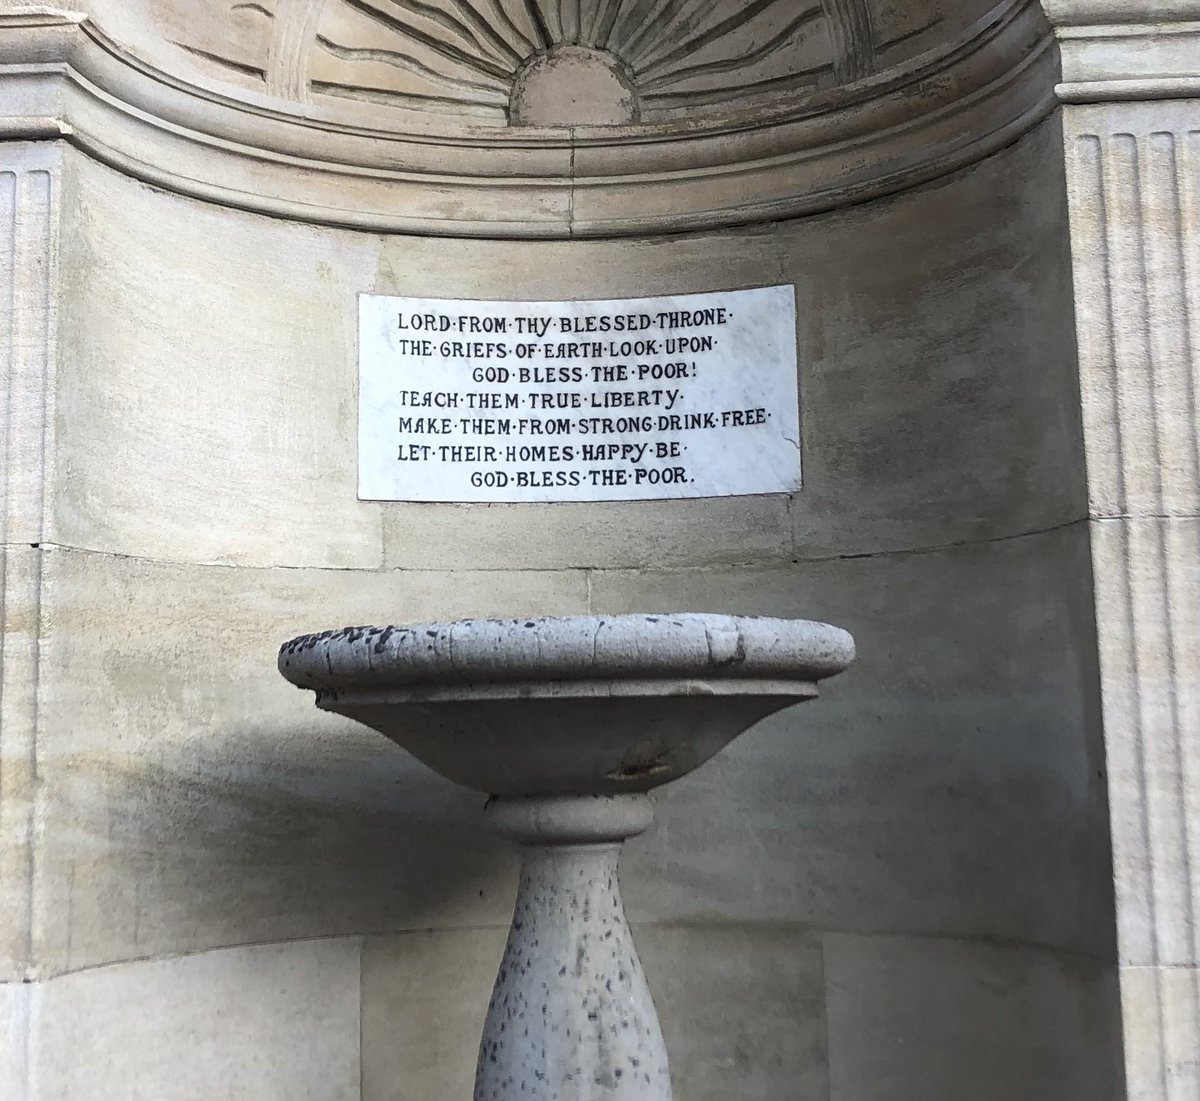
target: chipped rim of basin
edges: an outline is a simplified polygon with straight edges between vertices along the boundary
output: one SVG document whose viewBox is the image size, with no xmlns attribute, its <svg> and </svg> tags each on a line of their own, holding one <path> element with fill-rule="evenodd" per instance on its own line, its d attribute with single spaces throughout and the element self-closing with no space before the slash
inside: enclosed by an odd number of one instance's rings
<svg viewBox="0 0 1200 1101">
<path fill-rule="evenodd" d="M 540 685 L 553 694 L 648 694 L 663 691 L 727 695 L 808 686 L 843 671 L 855 658 L 854 642 L 848 631 L 823 623 L 805 620 L 694 613 L 663 613 L 463 620 L 382 627 L 353 627 L 300 636 L 282 644 L 278 660 L 279 671 L 290 683 L 318 692 L 318 700 L 351 692 L 412 694 L 428 700 L 456 697 L 461 689 L 494 685 L 502 696 L 527 696 Z"/>
</svg>

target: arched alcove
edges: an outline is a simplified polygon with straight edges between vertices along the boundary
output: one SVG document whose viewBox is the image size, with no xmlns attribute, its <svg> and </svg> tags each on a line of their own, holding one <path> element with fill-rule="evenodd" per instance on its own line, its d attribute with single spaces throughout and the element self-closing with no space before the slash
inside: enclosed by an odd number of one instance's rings
<svg viewBox="0 0 1200 1101">
<path fill-rule="evenodd" d="M 833 0 L 801 5 L 785 0 L 270 0 L 249 4 L 93 0 L 88 14 L 44 13 L 5 23 L 0 60 L 37 56 L 12 107 L 13 268 L 43 245 L 50 263 L 20 284 L 49 335 L 12 377 L 39 397 L 6 456 L 22 487 L 5 536 L 6 606 L 16 609 L 5 683 L 34 685 L 21 718 L 37 748 L 18 931 L 5 960 L 41 981 L 33 1053 L 44 1098 L 217 1096 L 444 1099 L 465 1095 L 512 888 L 510 856 L 478 830 L 475 802 L 377 738 L 317 713 L 273 671 L 279 641 L 342 622 L 683 609 L 827 618 L 857 635 L 861 661 L 818 705 L 775 718 L 659 799 L 657 829 L 627 855 L 627 899 L 671 1047 L 680 1101 L 732 1096 L 813 1101 L 1116 1100 L 1112 905 L 1080 415 L 1054 47 L 1036 2 Z M 356 494 L 357 295 L 538 301 L 636 298 L 784 285 L 795 288 L 804 487 L 797 492 L 692 500 L 510 504 L 364 502 Z"/>
</svg>

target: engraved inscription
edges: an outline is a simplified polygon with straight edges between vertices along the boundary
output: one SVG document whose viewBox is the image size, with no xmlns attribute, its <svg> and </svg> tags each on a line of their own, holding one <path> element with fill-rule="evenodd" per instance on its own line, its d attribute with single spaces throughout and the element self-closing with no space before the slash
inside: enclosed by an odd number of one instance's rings
<svg viewBox="0 0 1200 1101">
<path fill-rule="evenodd" d="M 800 468 L 794 289 L 789 287 L 632 300 L 549 303 L 445 301 L 363 295 L 360 300 L 359 495 L 362 499 L 420 501 L 583 501 L 685 498 L 795 491 L 800 485 Z"/>
</svg>

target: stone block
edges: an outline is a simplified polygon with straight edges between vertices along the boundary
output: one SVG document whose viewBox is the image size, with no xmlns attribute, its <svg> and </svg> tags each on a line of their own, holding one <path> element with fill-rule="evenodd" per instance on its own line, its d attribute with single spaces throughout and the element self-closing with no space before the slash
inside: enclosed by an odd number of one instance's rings
<svg viewBox="0 0 1200 1101">
<path fill-rule="evenodd" d="M 456 1101 L 471 1096 L 481 1033 L 507 934 L 507 924 L 492 928 L 413 932 L 400 935 L 368 937 L 364 942 L 362 964 L 362 1101 Z"/>
<path fill-rule="evenodd" d="M 508 850 L 480 828 L 481 797 L 446 783 L 378 734 L 323 713 L 276 672 L 276 651 L 282 640 L 315 628 L 384 620 L 418 621 L 446 614 L 456 616 L 579 612 L 587 605 L 583 573 L 389 573 L 183 566 L 61 550 L 45 552 L 39 755 L 44 845 L 38 861 L 39 890 L 46 918 L 39 928 L 38 963 L 45 974 L 147 955 L 285 938 L 506 921 L 512 881 Z"/>
<path fill-rule="evenodd" d="M 935 546 L 1037 530 L 1084 517 L 1086 508 L 1059 129 L 1049 122 L 1015 147 L 934 186 L 856 211 L 840 211 L 760 228 L 647 241 L 493 242 L 384 241 L 374 293 L 478 298 L 593 298 L 678 293 L 779 283 L 796 285 L 805 488 L 783 513 L 784 498 L 622 505 L 503 508 L 387 505 L 383 511 L 388 563 L 402 565 L 608 566 L 700 565 L 788 558 L 813 558 Z"/>
<path fill-rule="evenodd" d="M 48 497 L 54 492 L 49 478 L 54 461 L 54 408 L 59 288 L 59 238 L 62 186 L 62 147 L 56 143 L 4 142 L 0 147 L 0 285 L 5 288 L 5 305 L 0 317 L 0 347 L 4 348 L 0 379 L 0 544 L 37 543 L 45 538 Z"/>
<path fill-rule="evenodd" d="M 264 565 L 375 568 L 382 560 L 379 508 L 356 500 L 355 320 L 357 291 L 369 288 L 374 262 L 370 239 L 228 210 L 161 193 L 72 154 L 65 184 L 71 197 L 64 214 L 60 330 L 58 490 L 53 519 L 53 541 L 90 549 L 172 560 Z"/>
<path fill-rule="evenodd" d="M 264 1101 L 359 1101 L 359 939 L 343 938 L 231 949 L 160 961 L 143 961 L 85 971 L 53 979 L 44 986 L 35 1041 L 36 1101 L 96 1101 L 117 1097 L 125 1101 L 209 1101 L 217 1097 L 241 1097 Z"/>
<path fill-rule="evenodd" d="M 38 834 L 35 807 L 37 789 L 36 754 L 38 715 L 38 635 L 40 628 L 41 553 L 28 546 L 0 545 L 0 981 L 19 981 L 29 976 L 33 962 L 32 930 L 35 923 L 34 854 Z"/>
<path fill-rule="evenodd" d="M 1059 128 L 1052 120 L 1006 152 L 931 186 L 880 204 L 818 219 L 785 236 L 785 270 L 799 294 L 802 422 L 806 485 L 793 510 L 797 556 L 810 557 L 929 547 L 1034 531 L 1082 518 L 1087 509 Z"/>
<path fill-rule="evenodd" d="M 1116 1039 L 1116 980 L 1111 966 L 1061 954 L 969 942 L 828 934 L 824 939 L 832 1101 L 895 1101 L 917 1097 L 931 1101 L 1122 1101 Z"/>
<path fill-rule="evenodd" d="M 39 991 L 35 984 L 18 982 L 0 982 L 0 1095 L 10 1101 L 29 1101 L 29 1034 L 34 1003 Z"/>
<path fill-rule="evenodd" d="M 1104 518 L 1200 515 L 1200 448 L 1195 430 L 1200 411 L 1197 365 L 1200 331 L 1196 302 L 1200 289 L 1200 221 L 1194 197 L 1200 185 L 1196 151 L 1200 143 L 1200 99 L 1171 96 L 1155 102 L 1107 103 L 1073 107 L 1064 115 L 1079 342 L 1080 394 L 1086 433 L 1091 515 Z M 1147 75 L 1154 71 L 1150 50 L 1169 41 L 1194 59 L 1200 33 L 1180 22 L 1171 34 L 1160 34 L 1152 22 L 1143 41 L 1124 34 L 1111 41 L 1088 33 L 1073 44 L 1095 47 L 1099 57 L 1130 60 Z M 1112 86 L 1129 83 L 1118 77 Z"/>
<path fill-rule="evenodd" d="M 781 281 L 781 226 L 769 225 L 659 238 L 584 238 L 568 241 L 441 240 L 394 236 L 381 239 L 378 270 L 370 293 L 435 298 L 521 298 L 531 300 L 596 299 L 701 293 Z M 519 272 L 520 294 L 514 293 Z"/>
<path fill-rule="evenodd" d="M 1098 726 L 1086 527 L 1081 525 L 1042 536 L 931 553 L 800 564 L 786 568 L 595 573 L 592 582 L 593 612 L 697 610 L 812 618 L 844 625 L 857 640 L 857 664 L 822 688 L 822 698 L 765 720 L 704 767 L 657 794 L 658 822 L 651 834 L 628 845 L 625 896 L 635 921 L 796 921 L 827 928 L 898 929 L 1031 941 L 1104 955 L 1113 954 L 1111 885 L 1102 750 Z"/>
<path fill-rule="evenodd" d="M 787 559 L 791 545 L 789 496 L 777 494 L 719 499 L 595 504 L 568 503 L 507 505 L 388 504 L 384 507 L 384 535 L 387 567 L 421 568 L 436 561 L 442 569 L 539 569 L 624 566 L 635 568 L 729 564 Z"/>
<path fill-rule="evenodd" d="M 176 560 L 298 566 L 432 568 L 521 568 L 711 564 L 787 558 L 792 542 L 804 558 L 941 545 L 1057 525 L 1084 514 L 1079 419 L 1062 227 L 1061 166 L 1052 154 L 1058 131 L 1048 124 L 1014 148 L 940 184 L 853 212 L 835 212 L 761 228 L 651 240 L 497 241 L 380 238 L 221 210 L 153 191 L 75 155 L 68 156 L 67 184 L 75 200 L 65 214 L 59 481 L 53 537 L 64 544 Z M 806 488 L 800 495 L 639 505 L 486 509 L 358 502 L 355 476 L 356 292 L 459 298 L 596 298 L 728 289 L 794 282 L 801 305 L 798 330 Z M 179 285 L 180 256 L 211 277 Z M 1004 212 L 987 235 L 973 228 L 998 209 Z M 286 280 L 277 277 L 279 256 L 289 257 Z M 170 233 L 170 256 L 158 245 Z"/>
<path fill-rule="evenodd" d="M 1124 1023 L 1126 1095 L 1121 1101 L 1185 1101 L 1200 1095 L 1200 1064 L 1196 1052 L 1196 1038 L 1200 1031 L 1197 991 L 1200 986 L 1200 973 L 1195 966 L 1179 967 L 1123 966 L 1120 971 L 1120 985 Z"/>
<path fill-rule="evenodd" d="M 735 1096 L 740 1101 L 827 1101 L 829 1085 L 826 1046 L 825 987 L 819 934 L 795 927 L 764 925 L 645 925 L 635 929 L 635 938 L 668 1045 L 675 1101 L 724 1101 Z"/>
</svg>

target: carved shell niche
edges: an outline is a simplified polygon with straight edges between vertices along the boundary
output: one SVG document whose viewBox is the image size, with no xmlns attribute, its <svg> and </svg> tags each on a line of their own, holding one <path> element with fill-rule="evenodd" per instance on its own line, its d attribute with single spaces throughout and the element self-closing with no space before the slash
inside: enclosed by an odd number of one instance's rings
<svg viewBox="0 0 1200 1101">
<path fill-rule="evenodd" d="M 226 4 L 226 20 L 242 28 L 220 42 L 182 34 L 176 44 L 243 80 L 258 77 L 275 96 L 300 101 L 326 98 L 381 104 L 421 116 L 478 126 L 535 125 L 570 126 L 684 122 L 796 101 L 821 90 L 854 83 L 895 62 L 896 53 L 942 23 L 946 0 L 926 0 L 905 6 L 874 0 L 264 0 Z M 271 43 L 257 58 L 248 50 L 252 40 Z"/>
<path fill-rule="evenodd" d="M 554 124 L 625 123 L 662 119 L 715 102 L 752 99 L 810 85 L 837 72 L 847 78 L 870 70 L 872 47 L 869 11 L 861 0 L 755 0 L 733 3 L 710 0 L 339 0 L 326 6 L 311 64 L 314 91 L 394 100 L 406 106 L 473 116 L 481 121 Z"/>
<path fill-rule="evenodd" d="M 41 11 L 9 20 L 8 54 L 20 64 L 35 56 L 47 62 L 19 79 L 35 82 L 32 102 L 61 105 L 56 113 L 28 122 L 37 137 L 61 138 L 132 177 L 202 200 L 281 217 L 375 231 L 522 239 L 655 234 L 790 218 L 896 192 L 967 166 L 1016 141 L 1055 110 L 1056 57 L 1039 0 L 87 0 L 90 14 Z"/>
</svg>

